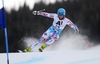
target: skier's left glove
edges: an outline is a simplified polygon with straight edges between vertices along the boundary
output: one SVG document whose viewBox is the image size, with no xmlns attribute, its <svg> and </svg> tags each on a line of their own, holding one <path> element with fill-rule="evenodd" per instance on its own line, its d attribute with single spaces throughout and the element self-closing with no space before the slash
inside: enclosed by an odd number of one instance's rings
<svg viewBox="0 0 100 64">
<path fill-rule="evenodd" d="M 79 30 L 77 28 L 75 31 L 76 34 L 79 34 Z"/>
<path fill-rule="evenodd" d="M 40 15 L 40 11 L 33 11 L 32 13 L 35 15 Z"/>
</svg>

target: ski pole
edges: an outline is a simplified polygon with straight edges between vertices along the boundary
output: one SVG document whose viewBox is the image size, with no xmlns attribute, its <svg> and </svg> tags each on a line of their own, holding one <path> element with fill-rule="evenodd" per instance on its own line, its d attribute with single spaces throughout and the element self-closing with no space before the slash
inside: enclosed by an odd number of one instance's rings
<svg viewBox="0 0 100 64">
<path fill-rule="evenodd" d="M 43 10 L 39 10 L 39 12 L 45 11 L 45 9 L 41 9 Z"/>
</svg>

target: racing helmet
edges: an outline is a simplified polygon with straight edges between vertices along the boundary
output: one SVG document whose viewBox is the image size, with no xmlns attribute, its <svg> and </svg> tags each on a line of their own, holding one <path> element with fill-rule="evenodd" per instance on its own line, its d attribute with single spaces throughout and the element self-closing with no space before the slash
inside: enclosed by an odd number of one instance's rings
<svg viewBox="0 0 100 64">
<path fill-rule="evenodd" d="M 64 8 L 59 8 L 57 12 L 58 16 L 62 16 L 61 15 L 65 16 L 66 14 L 66 12 Z"/>
</svg>

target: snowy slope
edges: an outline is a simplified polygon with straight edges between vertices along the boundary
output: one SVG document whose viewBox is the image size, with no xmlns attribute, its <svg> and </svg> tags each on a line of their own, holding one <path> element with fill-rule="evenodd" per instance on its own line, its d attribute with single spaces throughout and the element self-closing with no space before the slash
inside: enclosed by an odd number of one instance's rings
<svg viewBox="0 0 100 64">
<path fill-rule="evenodd" d="M 39 45 L 35 48 L 32 50 L 36 52 L 24 53 L 9 53 L 9 58 L 10 64 L 100 64 L 100 45 L 96 46 L 91 45 L 89 41 L 88 42 L 88 38 L 80 35 L 75 35 L 67 37 L 69 36 L 65 34 L 59 39 L 61 40 L 59 40 L 50 46 L 45 49 L 44 52 L 39 52 L 35 51 L 41 46 Z M 38 39 L 35 39 L 30 37 L 26 37 L 22 39 L 23 41 L 24 43 L 25 41 L 26 47 L 30 45 L 36 41 Z M 0 56 L 0 64 L 7 64 L 6 61 L 6 54 L 1 53 Z"/>
<path fill-rule="evenodd" d="M 9 56 L 10 60 L 10 64 L 100 64 L 100 46 L 97 46 L 90 49 L 84 50 L 72 50 L 68 51 L 70 50 L 66 51 L 52 51 L 38 52 L 24 53 L 10 53 Z M 0 64 L 6 64 L 6 54 L 0 54 Z"/>
</svg>

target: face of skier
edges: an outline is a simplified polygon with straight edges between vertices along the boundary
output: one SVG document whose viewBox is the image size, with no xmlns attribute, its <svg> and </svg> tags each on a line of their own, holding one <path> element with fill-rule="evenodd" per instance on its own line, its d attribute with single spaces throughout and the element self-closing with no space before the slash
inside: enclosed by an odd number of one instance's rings
<svg viewBox="0 0 100 64">
<path fill-rule="evenodd" d="M 64 17 L 63 15 L 59 15 L 58 17 L 61 21 L 62 19 L 63 21 Z"/>
</svg>

